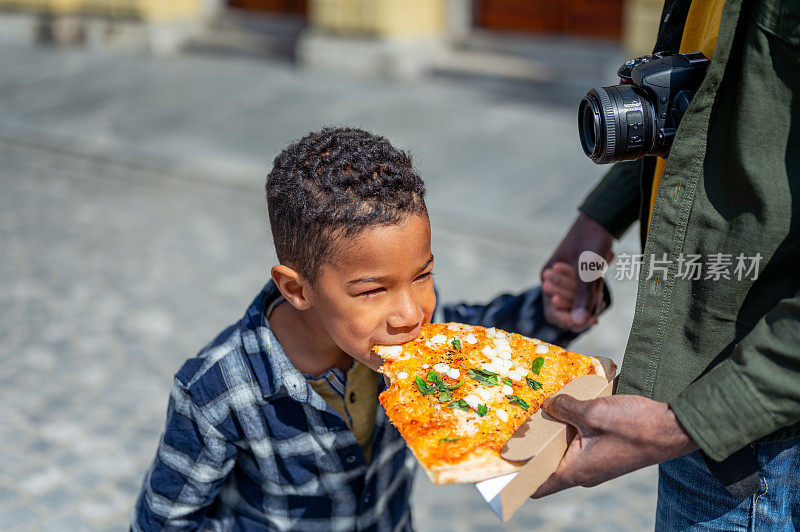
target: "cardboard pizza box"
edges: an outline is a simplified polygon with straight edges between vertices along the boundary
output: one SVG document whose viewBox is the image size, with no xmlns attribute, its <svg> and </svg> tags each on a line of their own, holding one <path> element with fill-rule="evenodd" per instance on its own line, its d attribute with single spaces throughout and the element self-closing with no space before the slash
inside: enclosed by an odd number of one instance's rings
<svg viewBox="0 0 800 532">
<path fill-rule="evenodd" d="M 525 421 L 509 440 L 501 451 L 501 456 L 506 460 L 526 463 L 519 471 L 477 483 L 476 487 L 486 501 L 503 522 L 507 521 L 516 511 L 547 479 L 556 469 L 576 433 L 575 428 L 548 415 L 541 408 Z M 609 379 L 598 375 L 589 375 L 579 376 L 560 390 L 556 395 L 565 394 L 583 400 L 612 395 L 616 380 L 609 371 Z"/>
</svg>

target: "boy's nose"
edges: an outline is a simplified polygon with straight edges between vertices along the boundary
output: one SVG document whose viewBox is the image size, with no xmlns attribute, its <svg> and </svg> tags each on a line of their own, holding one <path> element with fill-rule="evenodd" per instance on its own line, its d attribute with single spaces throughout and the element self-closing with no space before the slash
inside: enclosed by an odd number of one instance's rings
<svg viewBox="0 0 800 532">
<path fill-rule="evenodd" d="M 403 332 L 409 332 L 419 326 L 422 322 L 424 318 L 424 313 L 422 307 L 413 297 L 406 296 L 401 298 L 393 312 L 388 319 L 388 324 L 390 328 L 401 330 Z"/>
</svg>

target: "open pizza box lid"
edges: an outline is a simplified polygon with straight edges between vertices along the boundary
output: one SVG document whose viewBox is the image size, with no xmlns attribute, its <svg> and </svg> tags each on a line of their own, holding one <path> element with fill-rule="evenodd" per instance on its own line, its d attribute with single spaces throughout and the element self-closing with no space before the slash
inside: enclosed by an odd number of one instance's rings
<svg viewBox="0 0 800 532">
<path fill-rule="evenodd" d="M 516 511 L 547 479 L 556 469 L 569 444 L 575 436 L 575 429 L 566 423 L 556 420 L 540 409 L 528 418 L 512 436 L 501 451 L 501 457 L 508 460 L 525 463 L 519 471 L 483 481 L 476 484 L 476 488 L 499 518 L 505 523 Z M 581 400 L 587 400 L 612 394 L 616 381 L 611 374 L 610 381 L 605 377 L 598 375 L 589 375 L 579 376 L 562 388 L 556 395 L 567 394 Z"/>
</svg>

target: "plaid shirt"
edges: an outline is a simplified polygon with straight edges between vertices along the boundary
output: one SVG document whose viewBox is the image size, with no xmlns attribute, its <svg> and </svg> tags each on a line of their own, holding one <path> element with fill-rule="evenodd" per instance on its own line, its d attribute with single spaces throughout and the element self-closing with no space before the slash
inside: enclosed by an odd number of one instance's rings
<svg viewBox="0 0 800 532">
<path fill-rule="evenodd" d="M 193 359 L 188 360 L 176 375 L 168 405 L 166 426 L 154 462 L 147 473 L 130 523 L 132 531 L 164 530 L 411 530 L 409 498 L 416 463 L 382 407 L 377 409 L 372 456 L 369 467 L 356 440 L 342 418 L 309 386 L 305 378 L 292 364 L 270 329 L 263 310 L 281 294 L 270 281 L 250 306 L 242 320 L 225 330 Z M 572 336 L 547 326 L 543 319 L 539 290 L 535 289 L 517 296 L 503 295 L 486 305 L 460 305 L 436 308 L 436 321 L 455 321 L 499 327 L 548 340 L 567 342 Z M 381 378 L 380 390 L 386 388 Z"/>
</svg>

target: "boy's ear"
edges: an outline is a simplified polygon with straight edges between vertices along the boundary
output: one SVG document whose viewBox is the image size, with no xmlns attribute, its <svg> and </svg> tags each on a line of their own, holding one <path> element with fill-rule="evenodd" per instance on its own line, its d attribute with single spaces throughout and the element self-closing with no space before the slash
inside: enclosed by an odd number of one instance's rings
<svg viewBox="0 0 800 532">
<path fill-rule="evenodd" d="M 271 272 L 271 276 L 277 287 L 288 302 L 294 307 L 299 310 L 308 310 L 312 306 L 308 298 L 308 288 L 307 283 L 296 270 L 285 265 L 280 264 L 272 267 Z"/>
</svg>

